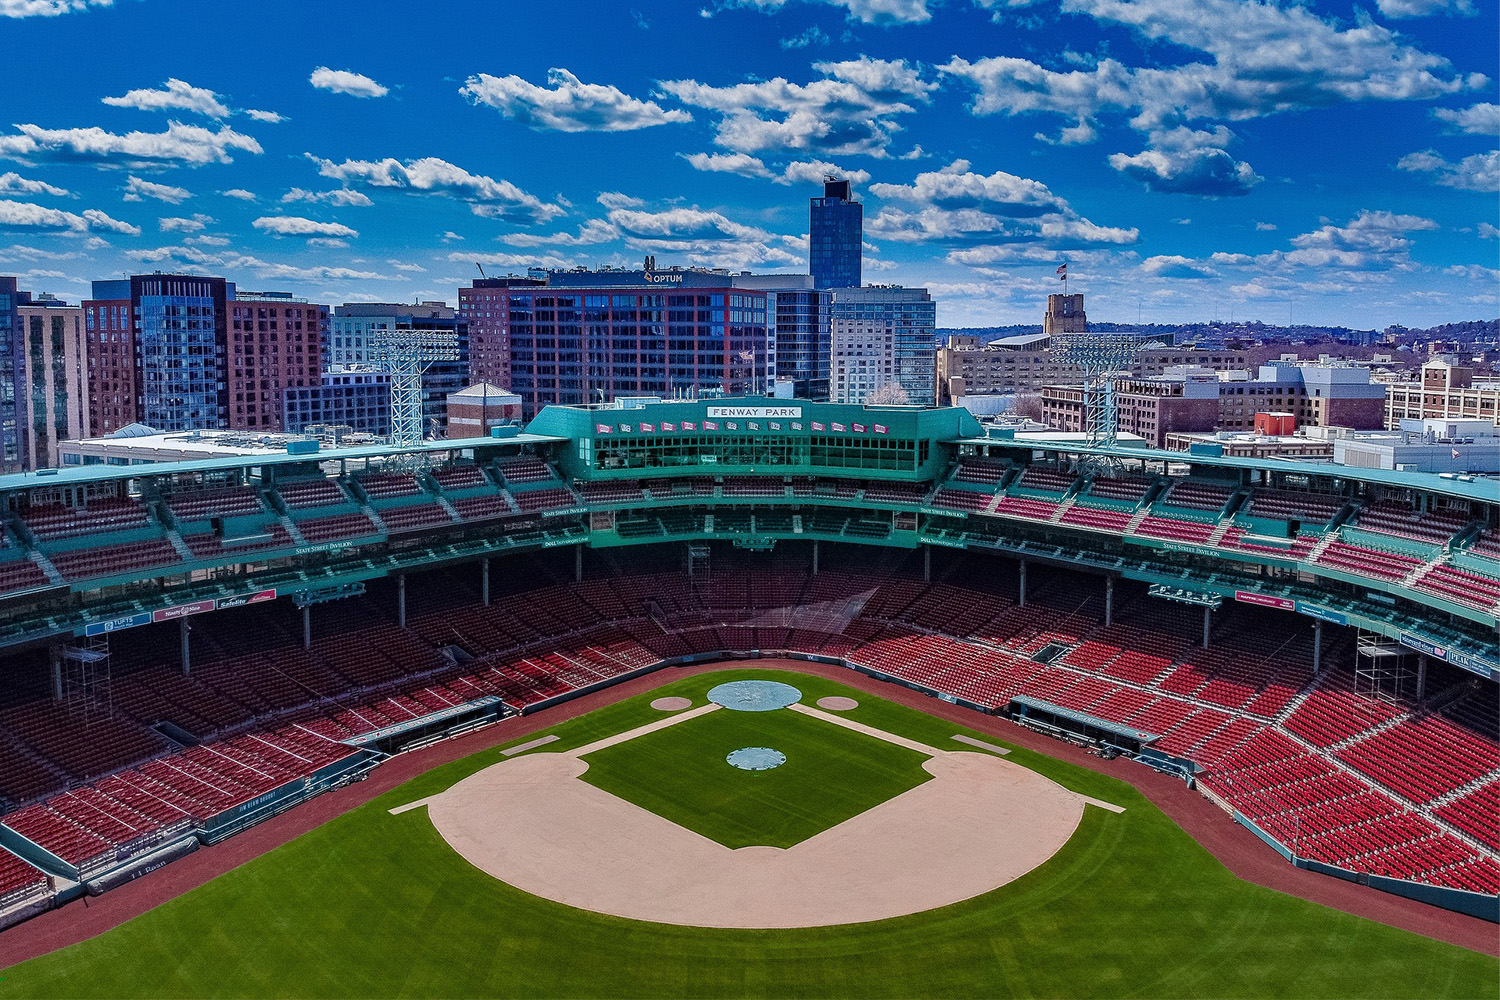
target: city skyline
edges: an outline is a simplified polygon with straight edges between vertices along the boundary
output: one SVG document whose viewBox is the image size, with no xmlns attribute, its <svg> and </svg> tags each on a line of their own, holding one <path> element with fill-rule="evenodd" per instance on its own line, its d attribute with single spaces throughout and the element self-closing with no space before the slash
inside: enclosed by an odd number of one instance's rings
<svg viewBox="0 0 1500 1000">
<path fill-rule="evenodd" d="M 15 87 L 0 142 L 0 269 L 31 289 L 84 299 L 90 280 L 160 269 L 223 275 L 247 288 L 277 287 L 319 302 L 455 300 L 459 284 L 532 267 L 675 264 L 807 273 L 807 205 L 829 172 L 850 179 L 865 208 L 865 281 L 929 287 L 944 327 L 1034 322 L 1063 260 L 1099 320 L 1179 322 L 1228 317 L 1379 328 L 1394 323 L 1418 326 L 1496 316 L 1500 108 L 1494 99 L 1496 12 L 1458 0 L 1380 0 L 1370 9 L 1211 0 L 1062 0 L 1061 4 L 986 0 L 749 0 L 631 8 L 612 4 L 505 10 L 494 17 L 507 42 L 473 28 L 474 10 L 432 9 L 390 59 L 391 8 L 263 3 L 248 22 L 173 0 L 0 0 L 0 28 L 10 41 Z"/>
</svg>

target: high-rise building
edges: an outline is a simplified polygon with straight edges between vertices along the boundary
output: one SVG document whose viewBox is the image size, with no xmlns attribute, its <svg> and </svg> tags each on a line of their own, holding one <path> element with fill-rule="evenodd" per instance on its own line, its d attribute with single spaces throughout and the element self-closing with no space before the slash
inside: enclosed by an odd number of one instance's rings
<svg viewBox="0 0 1500 1000">
<path fill-rule="evenodd" d="M 228 427 L 230 406 L 227 380 L 228 330 L 227 301 L 234 296 L 233 285 L 218 277 L 155 273 L 129 278 L 139 396 L 136 419 L 158 430 L 167 431 Z"/>
<path fill-rule="evenodd" d="M 770 334 L 766 290 L 737 286 L 736 279 L 723 271 L 654 269 L 550 272 L 544 286 L 526 285 L 490 289 L 489 308 L 505 311 L 511 390 L 520 395 L 527 415 L 551 403 L 578 404 L 634 395 L 668 396 L 705 389 L 738 396 L 766 391 L 776 374 L 776 345 Z"/>
<path fill-rule="evenodd" d="M 226 371 L 229 428 L 251 430 L 282 430 L 283 394 L 289 389 L 320 385 L 322 331 L 327 318 L 327 307 L 276 292 L 255 293 L 239 291 L 227 305 L 230 317 L 228 328 L 228 363 Z"/>
<path fill-rule="evenodd" d="M 831 380 L 830 399 L 835 402 L 859 403 L 876 390 L 890 383 L 901 387 L 910 403 L 932 406 L 935 402 L 936 306 L 926 289 L 895 286 L 871 286 L 832 289 L 830 311 Z"/>
<path fill-rule="evenodd" d="M 59 461 L 59 441 L 87 437 L 91 433 L 88 421 L 90 376 L 83 309 L 47 295 L 33 297 L 21 291 L 17 311 L 19 323 L 18 377 L 22 390 L 18 398 L 18 428 L 22 445 L 21 463 L 26 469 L 55 468 Z"/>
<path fill-rule="evenodd" d="M 138 389 L 129 280 L 94 281 L 91 298 L 82 303 L 85 319 L 88 364 L 91 374 L 88 390 L 88 419 L 91 435 L 106 435 L 137 421 Z"/>
<path fill-rule="evenodd" d="M 827 290 L 814 288 L 810 275 L 735 275 L 732 280 L 736 287 L 763 290 L 767 296 L 767 317 L 771 328 L 769 336 L 775 348 L 774 378 L 781 383 L 791 382 L 793 395 L 798 399 L 825 400 L 829 398 L 830 348 L 829 311 L 832 294 Z"/>
<path fill-rule="evenodd" d="M 345 345 L 330 352 L 331 357 L 343 356 L 349 360 L 332 366 L 329 372 L 340 372 L 343 365 L 379 365 L 375 347 L 386 336 L 400 341 L 404 336 L 416 336 L 428 331 L 453 332 L 457 338 L 458 358 L 436 361 L 425 367 L 421 377 L 424 432 L 442 435 L 447 425 L 447 396 L 470 385 L 470 336 L 467 320 L 457 311 L 443 302 L 423 302 L 416 304 L 384 303 L 347 303 L 335 308 L 330 322 L 331 336 L 335 342 L 342 338 Z"/>
<path fill-rule="evenodd" d="M 391 401 L 390 380 L 387 372 L 346 367 L 324 371 L 319 383 L 312 386 L 287 388 L 282 394 L 282 427 L 285 432 L 302 433 L 312 426 L 348 427 L 352 432 L 381 436 L 391 434 Z"/>
<path fill-rule="evenodd" d="M 237 292 L 235 284 L 219 277 L 154 273 L 115 281 L 94 281 L 92 297 L 83 304 L 92 380 L 89 407 L 93 434 L 106 434 L 135 421 L 166 432 L 216 428 L 275 431 L 281 429 L 282 393 L 287 387 L 319 385 L 321 344 L 326 324 L 326 307 L 279 292 Z"/>
<path fill-rule="evenodd" d="M 458 294 L 459 312 L 468 324 L 470 351 L 470 379 L 476 383 L 484 382 L 503 387 L 510 385 L 508 289 L 546 286 L 546 279 L 511 277 L 481 278 L 468 287 L 460 288 Z"/>
<path fill-rule="evenodd" d="M 849 180 L 830 179 L 825 182 L 823 198 L 810 198 L 809 267 L 815 289 L 858 287 L 862 282 L 862 204 L 853 199 Z"/>
<path fill-rule="evenodd" d="M 17 354 L 20 350 L 20 327 L 17 309 L 19 293 L 16 277 L 0 277 L 0 471 L 8 472 L 20 470 L 22 451 L 20 433 L 21 418 L 17 410 L 22 392 L 19 382 Z"/>
</svg>

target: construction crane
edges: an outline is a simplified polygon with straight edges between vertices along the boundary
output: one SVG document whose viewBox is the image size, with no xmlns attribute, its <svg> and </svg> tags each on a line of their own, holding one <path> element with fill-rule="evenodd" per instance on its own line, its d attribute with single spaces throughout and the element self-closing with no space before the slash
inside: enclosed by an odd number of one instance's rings
<svg viewBox="0 0 1500 1000">
<path fill-rule="evenodd" d="M 391 398 L 391 443 L 398 447 L 415 445 L 423 440 L 423 413 L 422 376 L 434 362 L 458 360 L 459 350 L 457 333 L 453 330 L 419 329 L 385 330 L 376 340 L 373 353 L 374 362 L 388 372 Z"/>
</svg>

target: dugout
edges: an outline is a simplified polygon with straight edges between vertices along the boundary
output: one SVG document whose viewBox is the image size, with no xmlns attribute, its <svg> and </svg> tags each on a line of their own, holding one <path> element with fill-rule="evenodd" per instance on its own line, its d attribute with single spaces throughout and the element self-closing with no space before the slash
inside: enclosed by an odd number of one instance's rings
<svg viewBox="0 0 1500 1000">
<path fill-rule="evenodd" d="M 1146 745 L 1156 739 L 1157 735 L 1060 706 L 1034 697 L 1017 695 L 1010 699 L 1006 712 L 1013 721 L 1052 736 L 1073 742 L 1138 757 Z"/>
</svg>

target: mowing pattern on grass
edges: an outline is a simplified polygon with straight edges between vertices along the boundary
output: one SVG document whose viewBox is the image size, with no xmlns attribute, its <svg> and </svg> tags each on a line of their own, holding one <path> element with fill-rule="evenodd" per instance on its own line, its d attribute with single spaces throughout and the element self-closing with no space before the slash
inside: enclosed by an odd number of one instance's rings
<svg viewBox="0 0 1500 1000">
<path fill-rule="evenodd" d="M 922 754 L 786 710 L 745 712 L 718 711 L 588 754 L 583 780 L 732 849 L 755 845 L 788 848 L 930 779 Z M 746 771 L 723 766 L 730 752 L 749 746 L 774 746 L 788 757 L 786 765 L 767 771 Z"/>
<path fill-rule="evenodd" d="M 287 845 L 100 937 L 4 971 L 0 997 L 737 996 L 1500 997 L 1500 962 L 1239 880 L 1136 791 L 1120 782 L 1017 747 L 1012 758 L 1080 792 L 1128 807 L 1120 816 L 1089 808 L 1077 833 L 1052 861 L 998 891 L 936 911 L 872 924 L 787 931 L 723 931 L 633 923 L 542 900 L 482 875 L 446 845 L 420 809 L 392 818 L 386 810 L 437 793 L 504 758 L 494 749 L 434 770 Z M 648 706 L 651 696 L 704 697 L 709 686 L 731 677 L 788 677 L 784 673 L 741 669 L 687 678 L 554 727 L 555 749 L 574 748 L 662 717 Z M 954 725 L 821 678 L 798 676 L 795 683 L 809 696 L 858 696 L 854 718 L 937 746 L 952 740 Z"/>
</svg>

